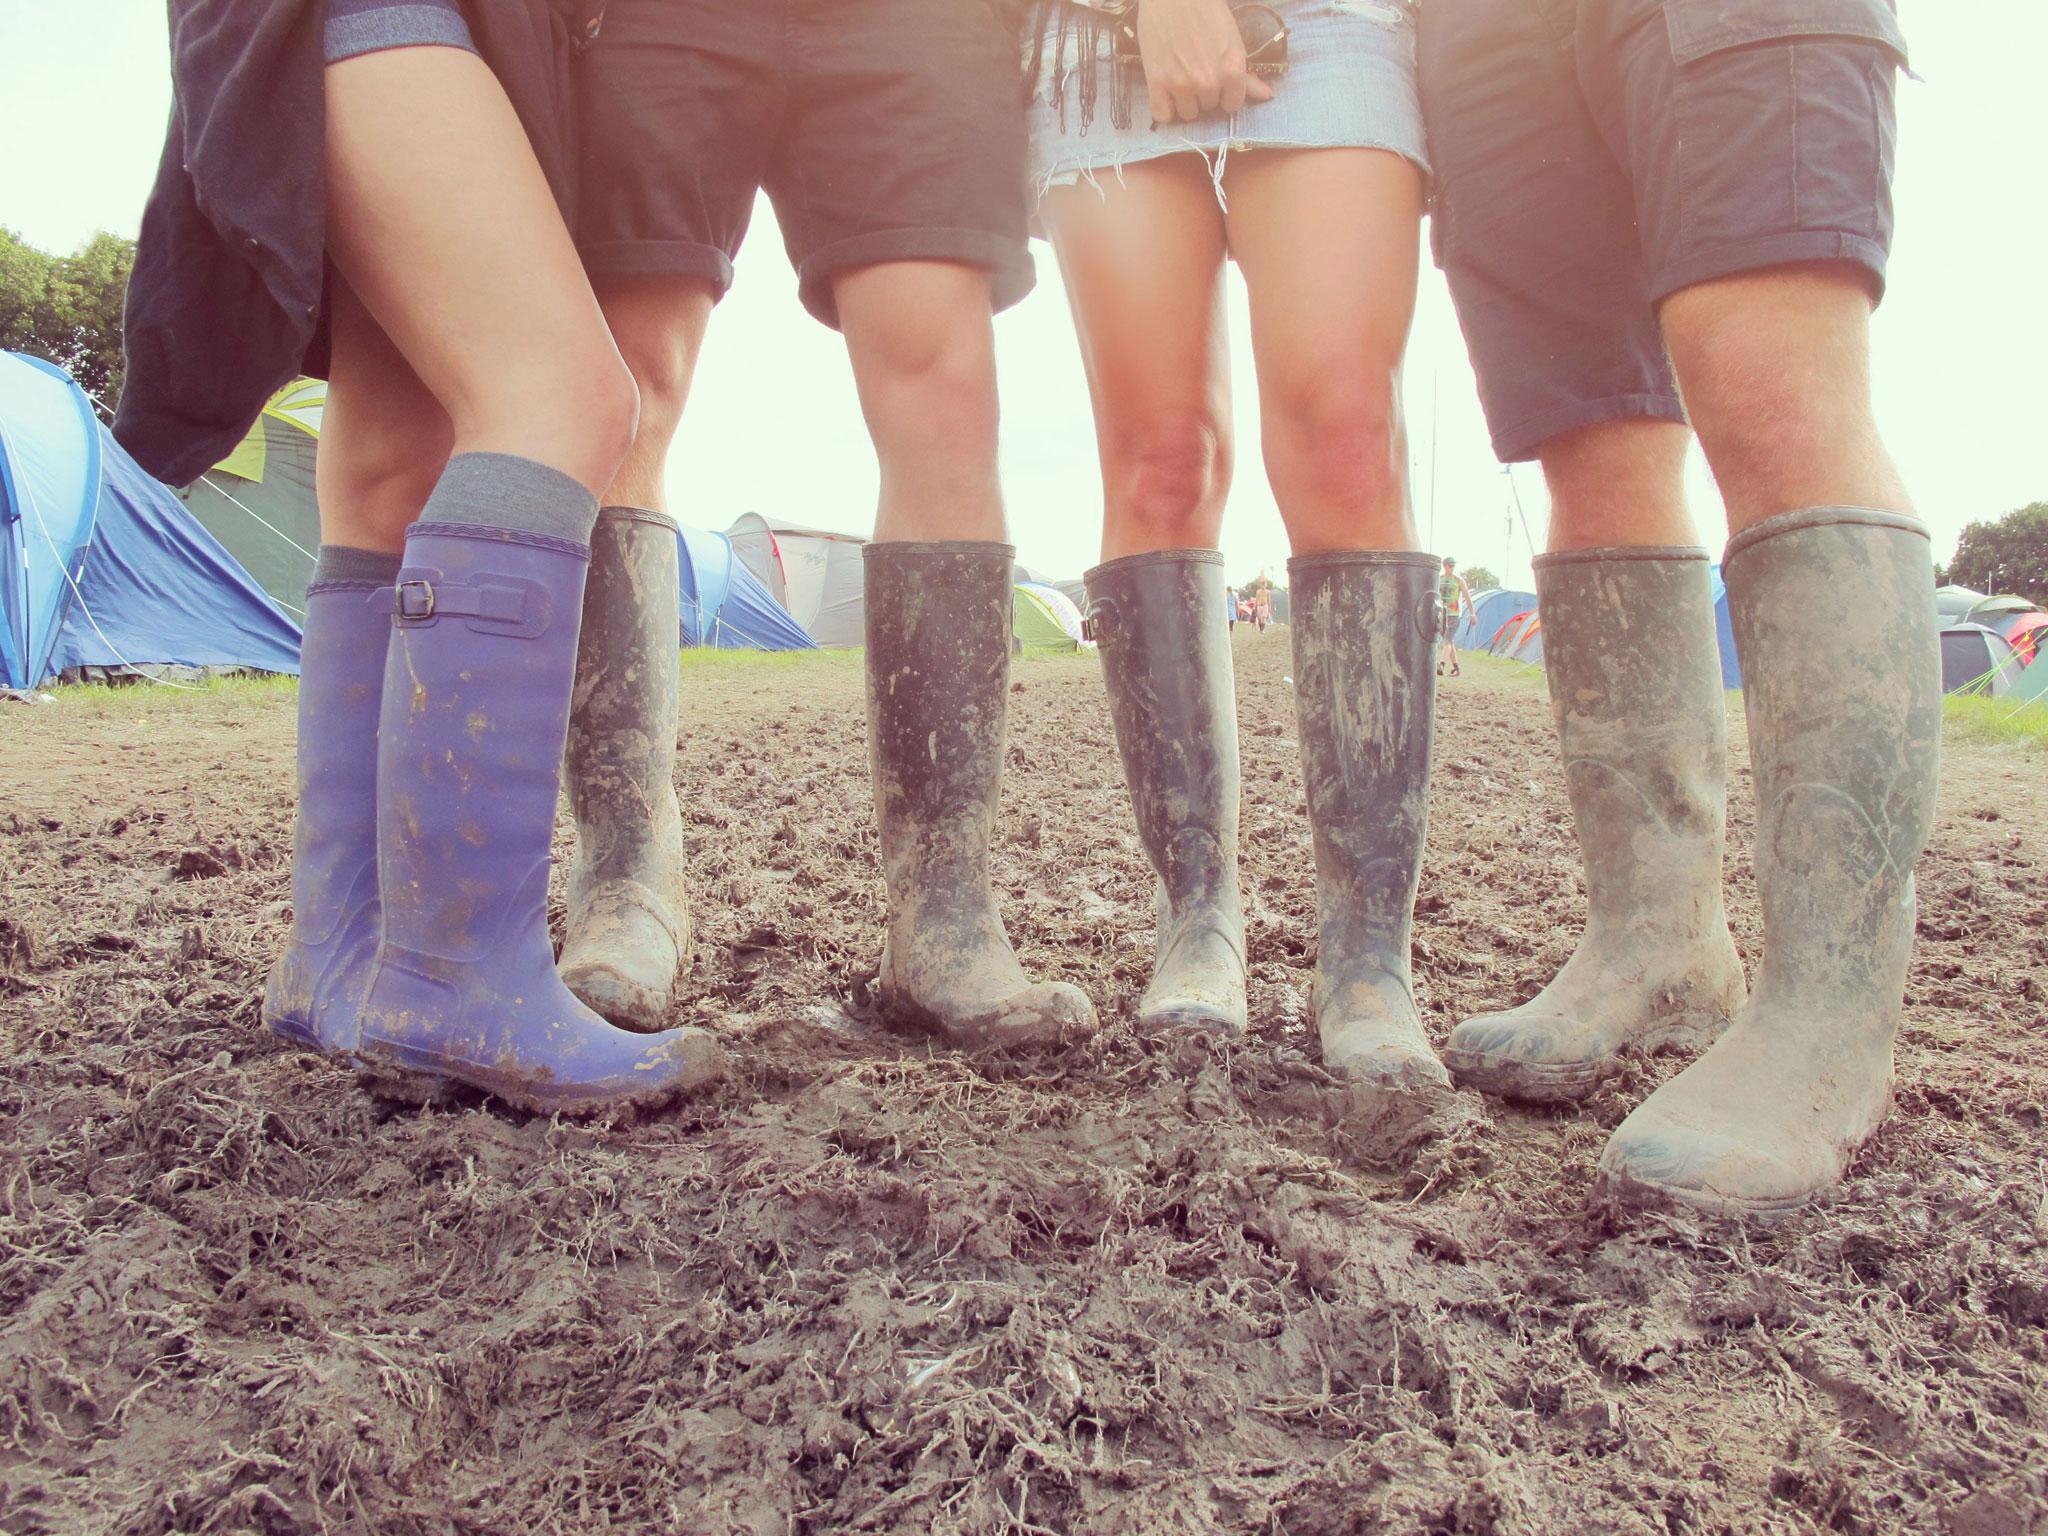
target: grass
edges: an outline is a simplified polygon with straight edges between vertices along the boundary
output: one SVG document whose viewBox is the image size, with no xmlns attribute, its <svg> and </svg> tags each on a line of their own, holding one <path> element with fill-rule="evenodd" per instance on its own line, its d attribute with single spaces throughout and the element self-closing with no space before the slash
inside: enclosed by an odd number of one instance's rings
<svg viewBox="0 0 2048 1536">
<path fill-rule="evenodd" d="M 1975 696 L 1949 696 L 1944 700 L 1945 732 L 1949 737 L 1983 744 L 2016 746 L 2036 750 L 2048 750 L 2048 698 L 2017 705 L 2012 699 Z"/>
<path fill-rule="evenodd" d="M 178 677 L 174 683 L 136 679 L 112 683 L 96 682 L 62 685 L 47 689 L 56 707 L 71 713 L 103 718 L 130 716 L 206 703 L 233 710 L 265 708 L 276 700 L 295 698 L 298 684 L 296 677 L 277 674 L 207 674 L 196 678 Z"/>
</svg>

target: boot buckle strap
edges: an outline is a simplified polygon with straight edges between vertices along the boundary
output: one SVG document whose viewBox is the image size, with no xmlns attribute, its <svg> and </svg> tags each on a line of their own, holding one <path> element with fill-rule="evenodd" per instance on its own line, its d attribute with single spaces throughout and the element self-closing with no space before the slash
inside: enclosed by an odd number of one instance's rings
<svg viewBox="0 0 2048 1536">
<path fill-rule="evenodd" d="M 536 583 L 506 576 L 484 577 L 471 584 L 444 584 L 425 576 L 402 577 L 392 590 L 391 605 L 396 623 L 402 627 L 424 626 L 443 618 L 469 619 L 469 627 L 482 632 L 534 637 L 547 628 L 549 606 L 546 593 Z"/>
</svg>

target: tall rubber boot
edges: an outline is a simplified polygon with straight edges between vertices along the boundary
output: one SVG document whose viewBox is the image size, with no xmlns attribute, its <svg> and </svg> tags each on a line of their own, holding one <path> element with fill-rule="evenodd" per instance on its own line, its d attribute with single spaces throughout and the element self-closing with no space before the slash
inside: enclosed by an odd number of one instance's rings
<svg viewBox="0 0 2048 1536">
<path fill-rule="evenodd" d="M 668 1016 L 689 951 L 682 822 L 673 779 L 679 721 L 679 537 L 676 523 L 659 513 L 628 506 L 602 508 L 593 532 L 569 728 L 566 771 L 577 836 L 569 874 L 566 929 L 558 967 L 572 994 L 612 1023 L 641 1032 L 659 1029 Z"/>
<path fill-rule="evenodd" d="M 989 881 L 989 851 L 997 813 L 1004 748 L 1012 622 L 1013 549 L 1006 544 L 950 541 L 871 543 L 865 550 L 867 700 L 880 847 L 889 903 L 888 929 L 879 978 L 879 1005 L 890 1021 L 929 1030 L 959 1048 L 993 1050 L 1063 1044 L 1094 1032 L 1097 1017 L 1087 998 L 1071 984 L 1032 984 L 1009 945 Z"/>
<path fill-rule="evenodd" d="M 297 748 L 298 807 L 292 866 L 292 931 L 269 975 L 261 1013 L 268 1027 L 287 1042 L 315 1050 L 346 1053 L 356 1045 L 361 1004 L 377 946 L 379 914 L 376 857 L 376 773 L 378 721 L 391 627 L 389 584 L 366 581 L 317 582 L 307 593 L 301 655 Z"/>
<path fill-rule="evenodd" d="M 1729 933 L 1722 892 L 1726 773 L 1725 703 L 1707 556 L 1695 548 L 1629 547 L 1550 554 L 1536 560 L 1546 670 L 1587 887 L 1588 917 L 1579 945 L 1558 975 L 1526 1005 L 1465 1021 L 1453 1033 L 1443 1056 L 1461 1084 L 1536 1102 L 1575 1102 L 1620 1069 L 1620 1052 L 1705 1045 L 1717 1035 L 1745 997 L 1742 966 Z"/>
<path fill-rule="evenodd" d="M 1334 1073 L 1371 1090 L 1404 1093 L 1448 1088 L 1451 1080 L 1427 1040 L 1414 996 L 1409 940 L 1423 856 L 1436 684 L 1433 662 L 1439 631 L 1436 557 L 1404 552 L 1340 552 L 1290 559 L 1289 580 L 1301 755 L 1315 852 L 1320 939 L 1311 1001 L 1325 1063 Z"/>
<path fill-rule="evenodd" d="M 1939 764 L 1942 700 L 1929 539 L 1916 518 L 1885 512 L 1823 507 L 1774 517 L 1731 540 L 1724 568 L 1746 692 L 1758 816 L 1756 870 L 1766 933 L 1754 995 L 1704 1057 L 1664 1085 L 1619 1126 L 1600 1159 L 1601 1189 L 1621 1204 L 1677 1202 L 1724 1214 L 1770 1214 L 1796 1207 L 1835 1184 L 1890 1107 L 1894 1045 L 1915 926 L 1914 866 L 1932 828 Z"/>
<path fill-rule="evenodd" d="M 1098 644 L 1116 734 L 1142 846 L 1156 874 L 1157 946 L 1152 977 L 1138 1005 L 1140 1032 L 1187 1028 L 1235 1037 L 1247 1031 L 1245 935 L 1238 872 L 1240 769 L 1230 631 L 1215 623 L 1224 590 L 1223 556 L 1211 550 L 1174 550 L 1123 557 L 1096 567 L 1085 576 L 1092 632 Z"/>
<path fill-rule="evenodd" d="M 641 1036 L 617 1030 L 575 1000 L 557 974 L 545 918 L 550 854 L 588 553 L 584 545 L 545 535 L 452 522 L 420 522 L 411 529 L 399 582 L 378 742 L 378 860 L 384 932 L 364 1010 L 358 1056 L 374 1075 L 478 1087 L 518 1107 L 545 1112 L 653 1105 L 714 1080 L 723 1070 L 722 1050 L 706 1032 L 688 1028 Z"/>
</svg>

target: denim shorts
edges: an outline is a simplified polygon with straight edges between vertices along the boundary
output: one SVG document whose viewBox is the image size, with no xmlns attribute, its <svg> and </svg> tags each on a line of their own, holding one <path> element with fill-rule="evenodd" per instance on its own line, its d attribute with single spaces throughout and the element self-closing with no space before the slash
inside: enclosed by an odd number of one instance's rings
<svg viewBox="0 0 2048 1536">
<path fill-rule="evenodd" d="M 1906 56 L 1892 0 L 1427 0 L 1420 21 L 1419 58 L 1436 179 L 1431 238 L 1460 315 L 1499 458 L 1529 460 L 1554 436 L 1614 419 L 1686 420 L 1656 308 L 1678 289 L 1771 266 L 1837 260 L 1862 269 L 1874 298 L 1881 295 L 1892 234 L 1896 75 Z"/>
<path fill-rule="evenodd" d="M 1134 69 L 1123 85 L 1129 111 L 1116 110 L 1120 93 L 1111 61 L 1112 36 L 1085 8 L 1059 5 L 1047 34 L 1032 51 L 1038 65 L 1029 107 L 1030 163 L 1035 195 L 1137 162 L 1182 152 L 1202 153 L 1219 179 L 1228 153 L 1265 148 L 1370 148 L 1394 152 L 1429 170 L 1416 72 L 1414 11 L 1408 0 L 1278 0 L 1275 5 L 1290 29 L 1288 74 L 1272 81 L 1274 100 L 1190 123 L 1153 124 L 1143 82 Z"/>
<path fill-rule="evenodd" d="M 422 46 L 449 46 L 476 52 L 474 41 L 456 0 L 327 0 L 324 33 L 325 63 L 332 64 L 361 55 L 394 48 Z"/>
</svg>

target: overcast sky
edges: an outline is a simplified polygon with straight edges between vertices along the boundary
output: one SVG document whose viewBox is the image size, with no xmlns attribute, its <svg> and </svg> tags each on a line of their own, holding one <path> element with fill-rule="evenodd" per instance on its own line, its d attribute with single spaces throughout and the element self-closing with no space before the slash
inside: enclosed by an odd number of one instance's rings
<svg viewBox="0 0 2048 1536">
<path fill-rule="evenodd" d="M 1898 239 L 1890 295 L 1875 324 L 1879 417 L 1945 558 L 1964 524 L 2048 496 L 2048 172 L 2048 128 L 2040 82 L 2048 61 L 2048 7 L 2035 0 L 1904 0 L 1902 11 L 1920 80 L 1902 82 Z M 674 508 L 689 522 L 720 529 L 750 509 L 842 531 L 868 531 L 877 481 L 840 340 L 801 311 L 779 238 L 764 200 L 729 299 L 718 309 L 688 417 L 669 469 Z M 133 236 L 160 147 L 169 101 L 163 0 L 0 0 L 0 222 L 43 248 L 68 252 L 101 228 Z M 998 322 L 1005 418 L 1005 465 L 1013 535 L 1027 564 L 1050 576 L 1076 575 L 1097 556 L 1101 497 L 1085 388 L 1056 265 L 1041 244 L 1037 292 Z M 1512 520 L 1510 485 L 1490 455 L 1469 366 L 1441 276 L 1426 266 L 1407 379 L 1418 519 L 1432 548 L 1527 583 L 1531 547 Z M 1241 464 L 1223 536 L 1233 576 L 1285 562 L 1285 534 L 1257 461 L 1257 414 L 1241 288 L 1231 306 Z M 1536 548 L 1542 547 L 1547 500 L 1533 467 L 1514 474 Z M 1710 480 L 1694 465 L 1699 516 L 1710 543 L 1725 532 Z"/>
</svg>

